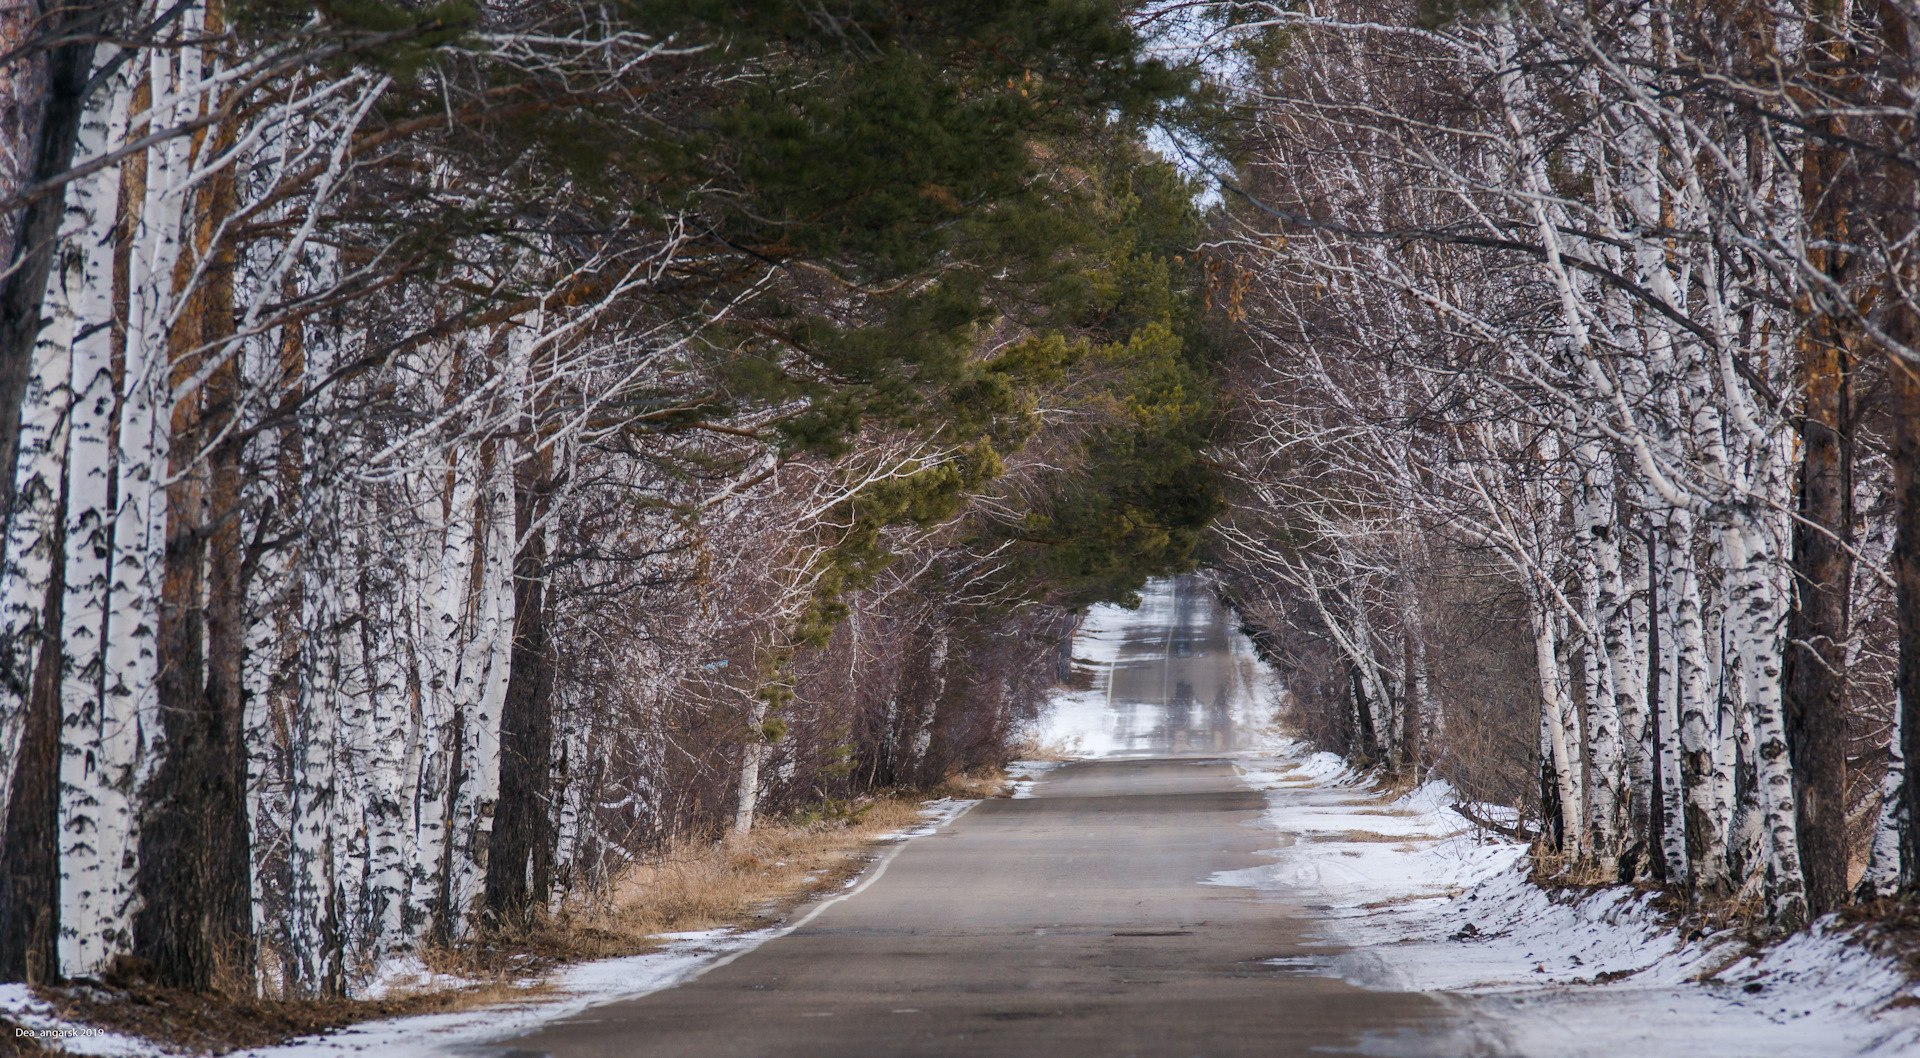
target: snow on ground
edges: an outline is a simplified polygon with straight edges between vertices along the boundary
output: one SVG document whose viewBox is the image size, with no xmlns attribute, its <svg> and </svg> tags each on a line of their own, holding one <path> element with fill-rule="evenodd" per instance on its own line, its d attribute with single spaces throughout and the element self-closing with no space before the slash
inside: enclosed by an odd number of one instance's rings
<svg viewBox="0 0 1920 1058">
<path fill-rule="evenodd" d="M 1076 629 L 1072 647 L 1074 667 L 1092 672 L 1092 686 L 1086 690 L 1056 694 L 1043 714 L 1028 728 L 1027 735 L 1040 744 L 1075 756 L 1108 756 L 1124 750 L 1126 740 L 1111 699 L 1112 676 L 1130 639 L 1138 639 L 1144 631 L 1158 632 L 1174 619 L 1175 602 L 1171 591 L 1161 590 L 1158 582 L 1142 592 L 1142 605 L 1135 611 L 1105 603 L 1090 607 Z"/>
<path fill-rule="evenodd" d="M 1262 756 L 1239 760 L 1245 781 L 1268 796 L 1264 824 L 1280 836 L 1270 865 L 1215 875 L 1214 884 L 1280 891 L 1291 901 L 1323 912 L 1328 956 L 1288 962 L 1293 971 L 1331 975 L 1369 989 L 1438 992 L 1463 1024 L 1459 1051 L 1576 1058 L 1652 1054 L 1742 1058 L 1920 1054 L 1920 1011 L 1888 1005 L 1917 991 L 1896 963 L 1849 944 L 1833 930 L 1817 928 L 1756 955 L 1731 931 L 1686 941 L 1663 927 L 1648 894 L 1620 886 L 1577 899 L 1553 896 L 1527 881 L 1528 863 L 1521 845 L 1487 836 L 1450 809 L 1454 791 L 1437 781 L 1396 799 L 1379 797 L 1337 757 L 1280 741 Z M 1370 1054 L 1433 1055 L 1432 1042 L 1383 1037 L 1369 1041 Z"/>
<path fill-rule="evenodd" d="M 1014 799 L 1030 799 L 1036 796 L 1033 791 L 1035 786 L 1044 779 L 1047 773 L 1061 766 L 1065 762 L 1047 761 L 1016 761 L 1009 764 L 1006 769 L 1009 776 L 1015 780 L 1010 797 Z"/>
<path fill-rule="evenodd" d="M 404 1058 L 447 1053 L 532 1031 L 542 1024 L 571 1016 L 600 1003 L 640 996 L 678 984 L 790 930 L 786 927 L 743 932 L 722 929 L 665 935 L 666 944 L 657 951 L 631 957 L 592 961 L 568 967 L 549 980 L 551 990 L 531 995 L 526 1002 L 361 1023 L 328 1034 L 240 1053 L 245 1058 L 342 1058 L 348 1054 L 368 1058 Z"/>
<path fill-rule="evenodd" d="M 661 949 L 635 956 L 586 962 L 566 967 L 546 980 L 547 989 L 529 993 L 525 1002 L 492 1005 L 463 1011 L 365 1022 L 328 1034 L 237 1053 L 237 1058 L 415 1058 L 462 1053 L 478 1045 L 530 1032 L 545 1023 L 567 1017 L 599 1004 L 640 996 L 685 982 L 807 924 L 820 911 L 857 893 L 882 875 L 907 840 L 931 834 L 969 809 L 978 801 L 945 799 L 925 802 L 920 823 L 879 839 L 895 843 L 870 868 L 849 881 L 844 892 L 814 904 L 804 915 L 778 927 L 749 931 L 723 929 L 664 934 Z M 149 1042 L 63 1022 L 24 985 L 0 985 L 0 1013 L 41 1036 L 42 1045 L 69 1053 L 119 1058 L 157 1058 L 168 1053 Z M 398 962 L 383 978 L 389 987 L 409 976 L 409 966 Z"/>
<path fill-rule="evenodd" d="M 113 1058 L 157 1058 L 167 1053 L 153 1043 L 100 1029 L 63 1022 L 53 1012 L 51 1005 L 35 996 L 26 984 L 6 984 L 0 986 L 0 1012 L 23 1030 L 32 1033 L 42 1047 L 71 1054 L 105 1056 Z"/>
</svg>

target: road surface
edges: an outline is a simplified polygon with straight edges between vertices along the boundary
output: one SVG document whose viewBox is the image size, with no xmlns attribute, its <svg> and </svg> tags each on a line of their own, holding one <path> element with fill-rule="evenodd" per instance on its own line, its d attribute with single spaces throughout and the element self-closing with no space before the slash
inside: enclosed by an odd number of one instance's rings
<svg viewBox="0 0 1920 1058">
<path fill-rule="evenodd" d="M 1095 737 L 1113 756 L 1073 763 L 1053 771 L 1029 799 L 988 800 L 933 835 L 900 846 L 876 879 L 794 931 L 678 987 L 589 1010 L 506 1045 L 515 1057 L 1012 1055 L 1016 1056 L 1415 1054 L 1459 1053 L 1445 1009 L 1425 995 L 1360 990 L 1305 969 L 1335 952 L 1311 941 L 1313 913 L 1268 893 L 1206 884 L 1212 874 L 1270 862 L 1256 853 L 1276 836 L 1254 825 L 1263 799 L 1240 785 L 1227 754 L 1250 743 L 1259 719 L 1253 664 L 1225 614 L 1198 587 L 1183 581 L 1160 585 L 1141 612 L 1090 630 L 1085 644 L 1095 687 L 1079 696 L 1100 706 Z"/>
</svg>

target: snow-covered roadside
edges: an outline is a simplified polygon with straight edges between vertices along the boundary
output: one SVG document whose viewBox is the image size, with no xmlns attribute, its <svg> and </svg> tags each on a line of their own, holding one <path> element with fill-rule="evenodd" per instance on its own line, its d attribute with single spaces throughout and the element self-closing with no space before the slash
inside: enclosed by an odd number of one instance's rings
<svg viewBox="0 0 1920 1058">
<path fill-rule="evenodd" d="M 878 840 L 892 843 L 872 865 L 848 882 L 844 891 L 812 905 L 804 914 L 778 927 L 747 931 L 720 929 L 664 935 L 664 947 L 641 955 L 580 963 L 565 968 L 545 980 L 546 989 L 530 991 L 525 1001 L 480 1007 L 462 1011 L 364 1022 L 328 1034 L 242 1052 L 237 1058 L 411 1058 L 458 1053 L 478 1045 L 519 1035 L 600 1004 L 638 997 L 688 981 L 807 924 L 825 908 L 855 895 L 881 877 L 907 840 L 932 834 L 979 802 L 944 799 L 924 803 L 921 823 Z M 0 1014 L 39 1034 L 42 1046 L 67 1053 L 124 1058 L 158 1058 L 169 1053 L 147 1041 L 62 1022 L 23 985 L 0 985 Z"/>
<path fill-rule="evenodd" d="M 21 984 L 0 984 L 0 1013 L 33 1036 L 43 1048 L 72 1054 L 110 1056 L 114 1058 L 156 1058 L 167 1053 L 147 1041 L 91 1027 L 64 1022 L 53 1014 L 51 1005 L 34 996 L 28 985 Z"/>
<path fill-rule="evenodd" d="M 1035 786 L 1044 779 L 1049 772 L 1063 765 L 1065 761 L 1041 761 L 1021 760 L 1008 763 L 1006 770 L 1008 775 L 1013 781 L 1010 797 L 1014 799 L 1030 799 L 1036 796 L 1033 791 Z"/>
<path fill-rule="evenodd" d="M 1271 865 L 1216 875 L 1214 884 L 1285 891 L 1327 915 L 1326 942 L 1345 951 L 1291 969 L 1332 975 L 1375 990 L 1442 991 L 1480 1038 L 1500 1052 L 1531 1056 L 1685 1054 L 1690 1058 L 1920 1054 L 1920 1010 L 1888 1004 L 1920 993 L 1898 965 L 1818 928 L 1755 955 L 1731 932 L 1685 940 L 1663 927 L 1648 894 L 1626 887 L 1560 900 L 1528 882 L 1525 850 L 1517 843 L 1489 838 L 1448 807 L 1456 799 L 1445 783 L 1431 783 L 1395 800 L 1379 798 L 1336 757 L 1284 741 L 1264 755 L 1239 760 L 1245 782 L 1267 793 L 1265 824 L 1281 836 Z M 1379 1054 L 1401 1054 L 1397 1040 L 1373 1041 Z"/>
<path fill-rule="evenodd" d="M 1130 611 L 1107 604 L 1091 606 L 1080 622 L 1072 643 L 1074 667 L 1087 671 L 1093 677 L 1087 689 L 1055 692 L 1044 711 L 1023 733 L 1027 738 L 1060 754 L 1073 757 L 1101 757 L 1122 753 L 1130 749 L 1121 717 L 1115 712 L 1111 698 L 1112 675 L 1131 636 L 1138 636 L 1142 629 L 1158 629 L 1172 618 L 1173 599 L 1167 590 L 1149 590 L 1143 593 L 1141 609 Z"/>
</svg>

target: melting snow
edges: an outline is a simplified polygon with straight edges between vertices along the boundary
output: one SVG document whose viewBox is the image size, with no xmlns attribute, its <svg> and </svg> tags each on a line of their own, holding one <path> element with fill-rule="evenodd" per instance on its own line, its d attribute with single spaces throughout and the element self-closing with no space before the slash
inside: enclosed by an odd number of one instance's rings
<svg viewBox="0 0 1920 1058">
<path fill-rule="evenodd" d="M 1007 766 L 1007 773 L 1015 780 L 1011 795 L 1012 799 L 1030 799 L 1034 797 L 1033 789 L 1051 771 L 1060 766 L 1064 762 L 1040 761 L 1014 761 Z"/>
<path fill-rule="evenodd" d="M 1384 803 L 1337 757 L 1283 741 L 1264 756 L 1239 760 L 1245 782 L 1267 794 L 1264 823 L 1282 838 L 1269 865 L 1215 875 L 1213 884 L 1282 891 L 1325 914 L 1323 940 L 1340 951 L 1321 962 L 1304 960 L 1288 969 L 1341 977 L 1354 985 L 1381 990 L 1440 992 L 1468 1035 L 1441 1043 L 1396 1037 L 1369 1040 L 1370 1054 L 1504 1053 L 1572 1058 L 1665 1054 L 1702 1058 L 1745 1058 L 1920 1054 L 1920 1012 L 1889 1005 L 1917 991 L 1896 962 L 1849 943 L 1827 924 L 1756 954 L 1732 930 L 1685 940 L 1664 927 L 1649 894 L 1625 886 L 1560 899 L 1529 883 L 1524 847 L 1485 835 L 1448 807 L 1457 799 L 1446 783 L 1434 782 Z"/>
</svg>

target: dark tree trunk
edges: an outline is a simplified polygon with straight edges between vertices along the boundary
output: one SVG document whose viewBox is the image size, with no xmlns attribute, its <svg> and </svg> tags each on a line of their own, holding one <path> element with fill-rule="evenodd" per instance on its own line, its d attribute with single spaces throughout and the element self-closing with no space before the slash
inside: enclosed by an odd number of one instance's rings
<svg viewBox="0 0 1920 1058">
<path fill-rule="evenodd" d="M 1379 760 L 1379 744 L 1372 717 L 1371 704 L 1365 693 L 1363 681 L 1358 666 L 1350 661 L 1348 665 L 1352 700 L 1354 704 L 1355 724 L 1362 755 L 1370 761 Z"/>
<path fill-rule="evenodd" d="M 59 861 L 58 847 L 61 731 L 63 721 L 60 691 L 62 652 L 61 638 L 64 589 L 64 548 L 54 549 L 34 668 L 25 694 L 26 714 L 7 806 L 4 837 L 0 844 L 0 982 L 46 983 L 61 979 L 58 955 Z M 65 523 L 64 486 L 57 516 Z"/>
<path fill-rule="evenodd" d="M 452 882 L 456 834 L 455 811 L 465 777 L 464 756 L 466 710 L 464 704 L 455 707 L 447 736 L 446 749 L 450 765 L 443 805 L 441 839 L 430 938 L 434 944 L 445 948 L 452 943 L 457 916 L 452 897 Z"/>
<path fill-rule="evenodd" d="M 216 869 L 225 859 L 215 855 L 205 806 L 222 797 L 221 747 L 226 739 L 217 715 L 209 710 L 205 694 L 203 642 L 206 615 L 202 606 L 205 540 L 198 532 L 203 496 L 187 481 L 168 490 L 169 533 L 157 642 L 161 660 L 157 684 L 161 737 L 157 767 L 142 789 L 138 867 L 134 881 L 141 906 L 134 919 L 135 953 L 153 964 L 156 983 L 205 991 L 213 986 L 219 963 L 213 940 L 219 930 Z"/>
<path fill-rule="evenodd" d="M 42 307 L 65 203 L 64 186 L 32 199 L 20 212 L 4 280 L 0 280 L 0 550 L 8 539 L 14 504 L 23 402 L 32 370 L 32 351 L 43 322 Z M 32 185 L 51 180 L 70 169 L 84 110 L 95 47 L 91 42 L 53 48 L 46 57 L 46 93 L 32 147 L 35 156 L 27 172 Z M 57 6 L 43 15 L 33 32 L 44 38 L 86 35 L 99 27 L 113 5 Z"/>
<path fill-rule="evenodd" d="M 521 541 L 514 567 L 514 628 L 507 690 L 500 723 L 501 777 L 487 859 L 486 906 L 498 924 L 524 923 L 535 909 L 543 909 L 551 883 L 554 837 L 551 809 L 554 721 L 551 709 L 553 674 L 546 603 L 547 560 L 543 531 L 537 528 L 551 501 L 551 477 L 544 454 L 532 456 L 516 471 L 516 531 Z"/>
<path fill-rule="evenodd" d="M 1413 638 L 1420 630 L 1409 626 L 1402 635 L 1404 673 L 1401 698 L 1403 742 L 1401 749 L 1402 760 L 1414 765 L 1417 778 L 1421 750 L 1421 717 L 1419 713 L 1417 665 Z"/>
<path fill-rule="evenodd" d="M 1897 686 L 1905 767 L 1902 799 L 1904 807 L 1901 839 L 1902 887 L 1911 890 L 1920 886 L 1920 365 L 1895 360 L 1890 366 L 1895 422 L 1891 456 L 1896 517 L 1896 541 L 1891 565 L 1897 592 L 1898 667 Z M 1908 310 L 1902 328 L 1909 347 L 1920 335 Z"/>
<path fill-rule="evenodd" d="M 1890 454 L 1896 535 L 1891 564 L 1896 588 L 1898 660 L 1896 687 L 1905 764 L 1901 797 L 1901 885 L 1910 892 L 1920 884 L 1920 364 L 1889 356 L 1893 429 Z M 1912 350 L 1920 341 L 1920 307 L 1900 298 L 1900 290 L 1914 295 L 1920 282 L 1920 260 L 1910 242 L 1920 201 L 1913 169 L 1891 165 L 1885 214 L 1891 244 L 1908 246 L 1905 258 L 1893 263 L 1894 273 L 1884 287 L 1892 301 L 1885 327 L 1890 339 Z M 1905 89 L 1913 88 L 1916 56 L 1907 15 L 1895 3 L 1880 4 L 1883 47 L 1895 61 L 1906 63 Z M 1916 131 L 1911 121 L 1889 122 L 1893 142 L 1910 144 Z"/>
<path fill-rule="evenodd" d="M 1657 549 L 1651 538 L 1648 543 L 1648 636 L 1646 666 L 1646 699 L 1649 724 L 1648 747 L 1651 763 L 1651 787 L 1647 826 L 1648 868 L 1653 879 L 1664 882 L 1669 876 L 1665 839 L 1666 821 L 1660 697 L 1659 663 L 1661 650 L 1658 588 L 1652 572 L 1656 567 Z"/>
<path fill-rule="evenodd" d="M 1845 900 L 1848 844 L 1845 801 L 1847 644 L 1850 620 L 1853 463 L 1851 424 L 1852 328 L 1803 298 L 1802 313 L 1805 328 L 1798 343 L 1803 449 L 1793 541 L 1794 604 L 1789 613 L 1783 682 L 1785 723 L 1796 788 L 1797 827 L 1810 910 L 1815 916 L 1835 909 Z M 1846 241 L 1853 180 L 1848 151 L 1810 143 L 1802 155 L 1802 189 L 1811 208 L 1808 221 L 1817 239 Z M 1812 263 L 1840 283 L 1852 263 L 1838 251 L 1810 248 Z M 1810 44 L 1817 48 L 1838 46 L 1823 36 L 1818 19 L 1809 26 Z"/>
<path fill-rule="evenodd" d="M 1809 371 L 1799 512 L 1803 522 L 1796 523 L 1794 535 L 1795 605 L 1788 615 L 1788 647 L 1783 681 L 1786 729 L 1795 777 L 1798 831 L 1811 911 L 1816 915 L 1835 910 L 1844 899 L 1847 864 L 1846 817 L 1844 800 L 1846 725 L 1846 642 L 1850 620 L 1852 455 L 1850 440 L 1840 433 L 1848 414 L 1843 356 L 1833 349 L 1831 355 L 1818 355 L 1815 371 Z"/>
<path fill-rule="evenodd" d="M 227 981 L 252 981 L 254 957 L 250 875 L 251 859 L 245 732 L 246 601 L 249 571 L 239 516 L 241 477 L 236 458 L 225 458 L 214 471 L 215 509 L 224 513 L 210 536 L 205 708 L 219 735 L 209 767 L 216 770 L 207 825 L 216 884 L 214 913 L 224 936 L 218 943 L 221 970 Z"/>
<path fill-rule="evenodd" d="M 192 394 L 177 402 L 172 414 L 170 470 L 177 480 L 167 491 L 168 536 L 158 621 L 160 738 L 158 764 L 141 792 L 140 854 L 134 882 L 141 906 L 134 919 L 135 953 L 153 964 L 156 983 L 204 991 L 228 982 L 251 989 L 252 939 L 244 732 L 244 607 L 247 567 L 241 540 L 240 450 L 233 441 L 206 447 L 228 427 L 240 389 L 239 357 L 230 357 Z M 236 188 L 230 171 L 206 182 L 195 249 L 210 262 L 171 339 L 170 382 L 183 387 L 233 331 L 232 247 L 213 243 L 221 223 L 233 211 Z M 230 130 L 208 144 L 216 152 L 230 147 Z"/>
<path fill-rule="evenodd" d="M 198 990 L 251 977 L 250 869 L 240 684 L 239 599 L 218 596 L 237 589 L 225 556 L 212 562 L 213 605 L 200 605 L 202 584 L 206 582 L 207 538 L 195 531 L 202 526 L 176 523 L 172 527 L 158 642 L 164 659 L 158 683 L 162 738 L 155 772 L 143 788 L 138 867 L 135 882 L 141 905 L 134 922 L 135 953 L 152 963 L 157 983 Z M 169 514 L 179 510 L 170 494 Z"/>
<path fill-rule="evenodd" d="M 1542 838 L 1550 843 L 1552 849 L 1557 852 L 1565 850 L 1565 828 L 1558 781 L 1551 757 L 1543 748 L 1539 777 L 1539 785 L 1542 815 Z"/>
</svg>

